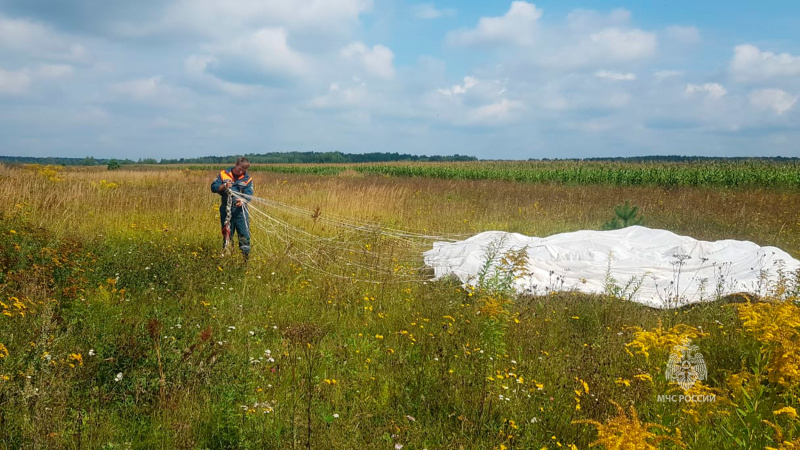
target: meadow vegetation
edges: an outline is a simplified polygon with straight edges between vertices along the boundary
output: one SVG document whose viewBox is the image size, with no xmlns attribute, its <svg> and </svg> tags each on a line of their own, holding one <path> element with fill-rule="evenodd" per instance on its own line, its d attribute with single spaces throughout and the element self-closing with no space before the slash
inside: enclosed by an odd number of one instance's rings
<svg viewBox="0 0 800 450">
<path fill-rule="evenodd" d="M 656 310 L 606 295 L 555 292 L 541 297 L 511 296 L 502 278 L 472 290 L 452 281 L 340 279 L 287 256 L 291 246 L 254 227 L 253 256 L 246 267 L 235 254 L 220 258 L 218 199 L 208 188 L 216 172 L 210 168 L 158 170 L 0 166 L 0 448 L 497 448 L 800 448 L 800 314 L 797 279 L 792 273 L 764 299 L 739 296 L 673 310 Z M 800 258 L 800 184 L 731 185 L 679 183 L 647 184 L 557 182 L 522 183 L 509 179 L 408 178 L 350 168 L 316 174 L 253 170 L 256 195 L 339 216 L 352 217 L 414 231 L 464 234 L 500 229 L 538 236 L 583 229 L 600 229 L 618 204 L 628 199 L 647 220 L 647 225 L 706 240 L 742 239 L 779 247 Z M 701 349 L 709 375 L 686 394 L 714 402 L 663 402 L 658 395 L 685 393 L 664 375 L 671 349 L 686 338 Z M 422 257 L 407 254 L 402 260 L 419 265 Z M 776 168 L 776 174 L 796 174 L 796 168 Z"/>
</svg>

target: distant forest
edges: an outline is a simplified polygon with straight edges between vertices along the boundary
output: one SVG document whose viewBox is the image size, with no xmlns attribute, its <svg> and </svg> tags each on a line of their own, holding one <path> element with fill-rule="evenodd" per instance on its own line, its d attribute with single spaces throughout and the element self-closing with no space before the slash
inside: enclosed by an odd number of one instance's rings
<svg viewBox="0 0 800 450">
<path fill-rule="evenodd" d="M 293 164 L 298 163 L 360 163 L 402 161 L 442 162 L 463 161 L 477 161 L 477 157 L 460 155 L 444 156 L 427 156 L 393 153 L 382 153 L 348 154 L 340 152 L 272 152 L 261 154 L 249 154 L 243 155 L 253 163 Z M 104 165 L 113 160 L 121 164 L 212 164 L 233 163 L 238 156 L 210 156 L 193 158 L 163 159 L 146 158 L 135 161 L 128 159 L 97 159 L 92 157 L 80 158 L 56 157 L 34 157 L 0 156 L 0 163 L 13 164 L 41 164 L 83 166 Z"/>
<path fill-rule="evenodd" d="M 350 154 L 339 152 L 273 152 L 261 154 L 244 154 L 252 163 L 292 164 L 315 163 L 368 163 L 401 161 L 410 162 L 433 162 L 478 161 L 477 157 L 460 155 L 444 156 L 425 156 L 395 153 L 382 153 L 378 152 L 359 154 Z M 233 163 L 238 156 L 210 156 L 194 158 L 166 159 L 143 158 L 135 161 L 130 159 L 105 159 L 89 157 L 84 158 L 0 156 L 0 163 L 11 164 L 32 164 L 78 166 L 106 165 L 113 161 L 121 165 L 132 164 L 218 164 Z M 552 160 L 575 161 L 646 163 L 673 162 L 691 163 L 696 162 L 746 162 L 751 161 L 773 163 L 800 163 L 799 157 L 718 157 L 663 155 L 655 156 L 572 158 L 563 159 L 555 158 L 529 159 L 529 161 L 548 161 Z"/>
</svg>

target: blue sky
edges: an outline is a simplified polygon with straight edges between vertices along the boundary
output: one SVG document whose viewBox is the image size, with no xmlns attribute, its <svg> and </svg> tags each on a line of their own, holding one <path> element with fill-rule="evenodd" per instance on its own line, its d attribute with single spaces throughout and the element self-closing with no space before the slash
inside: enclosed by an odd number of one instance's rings
<svg viewBox="0 0 800 450">
<path fill-rule="evenodd" d="M 511 159 L 671 154 L 721 156 L 800 156 L 800 1 L 653 1 L 459 1 L 415 2 L 396 0 L 142 0 L 135 2 L 99 2 L 91 0 L 0 0 L 0 155 L 147 158 L 166 158 L 287 151 L 399 152 L 417 154 L 466 154 L 488 159 Z"/>
</svg>

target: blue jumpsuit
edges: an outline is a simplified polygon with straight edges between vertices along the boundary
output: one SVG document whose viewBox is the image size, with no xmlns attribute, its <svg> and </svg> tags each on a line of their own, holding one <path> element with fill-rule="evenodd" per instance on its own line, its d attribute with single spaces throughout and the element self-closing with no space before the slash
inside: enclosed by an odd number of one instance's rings
<svg viewBox="0 0 800 450">
<path fill-rule="evenodd" d="M 232 172 L 233 167 L 228 169 L 220 171 L 217 177 L 211 185 L 211 190 L 221 196 L 220 217 L 223 236 L 225 235 L 225 225 L 227 200 L 228 194 L 224 192 L 219 194 L 218 190 L 223 183 L 228 180 L 234 181 L 230 189 L 233 191 L 252 196 L 253 194 L 253 184 L 252 179 L 246 172 L 237 178 Z M 233 199 L 233 204 L 231 208 L 231 226 L 230 233 L 232 238 L 234 231 L 238 236 L 239 248 L 244 255 L 248 257 L 250 249 L 249 213 L 244 206 L 235 206 L 236 199 Z M 243 204 L 246 204 L 249 200 L 243 198 Z"/>
</svg>

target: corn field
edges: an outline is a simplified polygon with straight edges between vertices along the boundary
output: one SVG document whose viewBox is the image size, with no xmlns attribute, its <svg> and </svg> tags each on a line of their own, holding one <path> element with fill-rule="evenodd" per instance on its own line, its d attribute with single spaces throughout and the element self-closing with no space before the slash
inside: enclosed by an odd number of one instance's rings
<svg viewBox="0 0 800 450">
<path fill-rule="evenodd" d="M 800 188 L 800 164 L 792 162 L 784 163 L 757 161 L 721 161 L 690 163 L 685 162 L 673 163 L 592 162 L 574 161 L 537 161 L 521 162 L 503 161 L 491 162 L 424 163 L 401 162 L 397 163 L 335 164 L 258 165 L 254 170 L 291 174 L 336 175 L 350 170 L 359 173 L 403 177 L 421 177 L 464 180 L 500 180 L 531 183 L 557 183 L 571 185 L 595 184 L 599 185 L 632 186 L 754 188 L 762 187 L 775 188 Z M 190 169 L 204 169 L 209 166 L 191 166 Z"/>
</svg>

